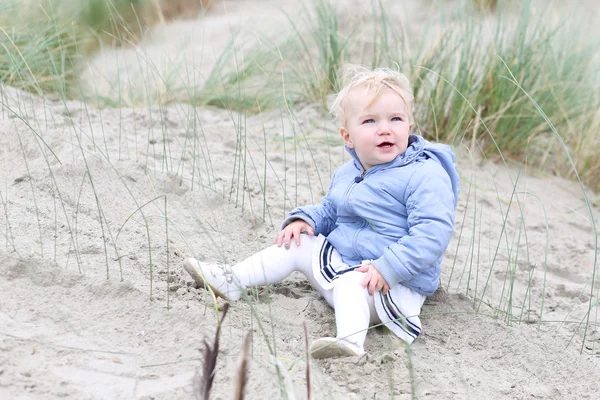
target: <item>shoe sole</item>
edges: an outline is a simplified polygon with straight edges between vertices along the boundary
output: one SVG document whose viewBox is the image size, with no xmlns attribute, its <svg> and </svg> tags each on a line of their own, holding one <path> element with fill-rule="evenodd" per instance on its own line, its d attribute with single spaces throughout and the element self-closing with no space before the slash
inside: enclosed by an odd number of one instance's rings
<svg viewBox="0 0 600 400">
<path fill-rule="evenodd" d="M 310 347 L 310 352 L 312 357 L 316 359 L 334 358 L 343 357 L 360 357 L 361 355 L 345 345 L 342 341 L 332 341 L 320 339 L 312 343 Z"/>
<path fill-rule="evenodd" d="M 202 275 L 196 266 L 191 262 L 185 260 L 183 264 L 185 270 L 194 280 L 199 287 L 209 288 L 217 297 L 220 297 L 227 301 L 231 300 L 224 294 L 208 282 Z"/>
</svg>

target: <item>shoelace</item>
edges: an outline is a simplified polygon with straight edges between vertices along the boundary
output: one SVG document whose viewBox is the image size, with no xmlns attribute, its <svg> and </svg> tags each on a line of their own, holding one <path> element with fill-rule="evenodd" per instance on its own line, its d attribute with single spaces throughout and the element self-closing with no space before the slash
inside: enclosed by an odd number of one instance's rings
<svg viewBox="0 0 600 400">
<path fill-rule="evenodd" d="M 230 266 L 228 265 L 224 265 L 219 267 L 223 270 L 222 271 L 227 283 L 230 284 L 233 282 L 233 273 Z"/>
</svg>

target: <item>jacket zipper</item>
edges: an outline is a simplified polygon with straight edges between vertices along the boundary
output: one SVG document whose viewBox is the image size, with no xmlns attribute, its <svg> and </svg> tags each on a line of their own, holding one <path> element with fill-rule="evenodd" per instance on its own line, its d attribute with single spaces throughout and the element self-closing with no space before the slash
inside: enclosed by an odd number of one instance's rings
<svg viewBox="0 0 600 400">
<path fill-rule="evenodd" d="M 356 184 L 361 183 L 364 178 L 367 172 L 367 171 L 364 167 L 360 175 L 355 177 L 353 184 L 352 182 L 345 194 L 344 200 L 347 206 L 350 207 L 348 203 L 349 203 L 349 198 L 352 191 Z M 364 221 L 362 225 L 353 235 L 352 242 L 352 246 L 354 250 L 355 255 L 358 256 L 357 248 L 356 244 L 357 242 L 357 238 L 361 230 L 364 229 L 365 223 L 364 225 Z"/>
<path fill-rule="evenodd" d="M 347 189 L 344 195 L 344 203 L 346 204 L 349 198 L 350 193 L 354 187 L 354 185 L 362 181 L 367 171 L 364 168 L 363 170 L 359 176 L 355 176 L 354 181 Z"/>
<path fill-rule="evenodd" d="M 359 183 L 363 180 L 366 173 L 367 172 L 366 169 L 363 169 L 362 173 L 354 179 L 355 183 Z"/>
</svg>

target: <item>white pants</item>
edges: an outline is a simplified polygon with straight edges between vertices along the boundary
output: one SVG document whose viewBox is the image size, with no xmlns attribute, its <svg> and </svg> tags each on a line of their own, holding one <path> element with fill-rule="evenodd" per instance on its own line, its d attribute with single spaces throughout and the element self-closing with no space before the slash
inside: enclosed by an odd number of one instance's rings
<svg viewBox="0 0 600 400">
<path fill-rule="evenodd" d="M 339 276 L 333 283 L 333 288 L 328 290 L 323 288 L 315 278 L 313 271 L 313 248 L 317 242 L 317 238 L 313 236 L 302 235 L 301 242 L 298 247 L 293 239 L 289 248 L 273 246 L 267 248 L 232 267 L 232 272 L 242 286 L 249 287 L 264 285 L 279 282 L 295 271 L 303 273 L 310 282 L 325 299 L 329 305 L 335 309 L 337 338 L 342 338 L 363 347 L 369 325 L 380 323 L 381 321 L 375 308 L 374 299 L 362 285 L 364 273 L 355 271 L 351 271 Z"/>
</svg>

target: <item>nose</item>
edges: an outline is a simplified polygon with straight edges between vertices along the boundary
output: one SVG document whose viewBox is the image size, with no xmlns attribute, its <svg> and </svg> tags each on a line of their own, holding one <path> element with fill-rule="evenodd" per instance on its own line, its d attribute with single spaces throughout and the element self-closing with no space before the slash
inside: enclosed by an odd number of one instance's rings
<svg viewBox="0 0 600 400">
<path fill-rule="evenodd" d="M 391 134 L 390 129 L 390 127 L 387 121 L 380 121 L 377 128 L 377 135 L 380 136 L 385 135 L 389 135 Z"/>
</svg>

